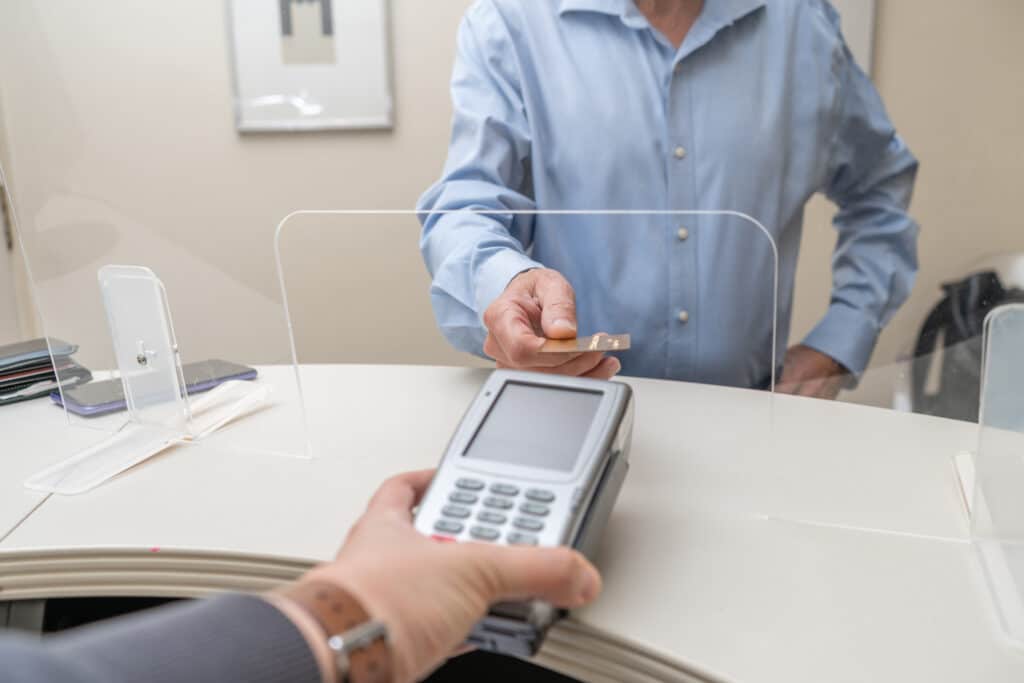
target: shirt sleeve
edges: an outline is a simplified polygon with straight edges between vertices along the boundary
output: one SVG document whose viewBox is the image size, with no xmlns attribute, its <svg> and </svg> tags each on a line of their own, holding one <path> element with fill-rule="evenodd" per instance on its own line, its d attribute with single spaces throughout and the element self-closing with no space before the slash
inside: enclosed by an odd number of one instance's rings
<svg viewBox="0 0 1024 683">
<path fill-rule="evenodd" d="M 908 296 L 916 276 L 918 224 L 907 214 L 919 163 L 895 131 L 875 87 L 854 60 L 839 31 L 838 15 L 827 5 L 829 23 L 836 39 L 833 69 L 837 84 L 834 136 L 830 147 L 825 194 L 839 207 L 833 223 L 839 234 L 832 262 L 833 284 L 827 313 L 807 337 L 803 343 L 828 355 L 859 377 L 866 368 L 880 332 Z"/>
<path fill-rule="evenodd" d="M 175 683 L 181 681 L 193 683 L 221 683 L 225 681 L 246 681 L 250 683 L 319 683 L 321 676 L 314 656 L 304 638 L 291 621 L 269 603 L 252 596 L 228 595 L 209 600 L 177 604 L 73 630 L 43 639 L 9 635 L 0 636 L 0 660 L 3 664 L 3 681 L 10 683 L 40 683 L 57 680 L 72 683 Z"/>
<path fill-rule="evenodd" d="M 456 348 L 481 355 L 486 332 L 481 316 L 518 272 L 541 266 L 526 255 L 532 239 L 533 221 L 530 215 L 510 215 L 509 211 L 530 211 L 536 207 L 529 190 L 530 129 L 523 100 L 515 52 L 506 24 L 491 3 L 484 1 L 472 6 L 460 24 L 455 65 L 451 85 L 453 120 L 448 156 L 441 179 L 422 196 L 417 206 L 422 227 L 420 249 L 432 278 L 431 301 L 440 330 Z"/>
</svg>

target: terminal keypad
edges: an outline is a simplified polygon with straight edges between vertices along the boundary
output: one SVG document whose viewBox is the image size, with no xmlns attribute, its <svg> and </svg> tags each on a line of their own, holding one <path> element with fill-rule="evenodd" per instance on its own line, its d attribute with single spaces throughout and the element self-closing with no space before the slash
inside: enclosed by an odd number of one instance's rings
<svg viewBox="0 0 1024 683">
<path fill-rule="evenodd" d="M 507 517 L 502 513 L 486 510 L 482 510 L 477 516 L 478 521 L 501 526 L 507 521 Z"/>
<path fill-rule="evenodd" d="M 471 505 L 477 502 L 478 496 L 467 491 L 457 490 L 450 494 L 449 500 L 454 503 Z"/>
<path fill-rule="evenodd" d="M 541 489 L 528 489 L 525 493 L 525 497 L 529 500 L 546 504 L 553 502 L 555 498 L 555 495 L 549 491 Z"/>
<path fill-rule="evenodd" d="M 506 496 L 517 496 L 519 492 L 519 488 L 513 485 L 499 482 L 491 485 L 489 490 L 495 494 Z"/>
<path fill-rule="evenodd" d="M 538 541 L 537 537 L 528 533 L 516 532 L 512 532 L 507 535 L 506 539 L 510 545 L 536 545 Z"/>
<path fill-rule="evenodd" d="M 442 510 L 442 514 L 446 517 L 460 519 L 464 519 L 469 517 L 471 513 L 469 508 L 459 505 L 446 505 Z"/>
<path fill-rule="evenodd" d="M 510 509 L 514 506 L 514 502 L 509 498 L 497 496 L 490 496 L 485 498 L 483 502 L 484 506 L 500 510 L 506 510 Z"/>
<path fill-rule="evenodd" d="M 468 528 L 468 534 L 473 540 L 492 542 L 500 540 L 504 534 L 505 542 L 515 545 L 535 545 L 540 541 L 536 535 L 544 529 L 544 519 L 550 512 L 548 505 L 555 501 L 555 493 L 544 489 L 530 488 L 523 492 L 514 484 L 498 481 L 488 483 L 481 479 L 470 477 L 463 477 L 456 480 L 454 489 L 448 495 L 448 503 L 442 509 L 442 516 L 434 525 L 435 531 L 457 537 L 466 530 L 465 522 L 474 517 L 474 523 Z M 510 525 L 507 514 L 511 512 L 517 512 Z"/>
<path fill-rule="evenodd" d="M 547 516 L 549 513 L 549 508 L 545 505 L 532 502 L 525 502 L 519 508 L 520 512 L 530 515 L 540 517 Z"/>
<path fill-rule="evenodd" d="M 518 517 L 513 521 L 514 526 L 520 529 L 532 532 L 538 532 L 542 530 L 544 526 L 542 522 L 536 519 L 527 517 Z"/>
<path fill-rule="evenodd" d="M 460 534 L 464 527 L 464 524 L 447 519 L 441 519 L 436 522 L 434 527 L 436 531 L 452 534 Z"/>
<path fill-rule="evenodd" d="M 486 541 L 495 541 L 499 539 L 500 533 L 496 528 L 488 526 L 474 526 L 470 528 L 470 533 L 473 538 Z"/>
</svg>

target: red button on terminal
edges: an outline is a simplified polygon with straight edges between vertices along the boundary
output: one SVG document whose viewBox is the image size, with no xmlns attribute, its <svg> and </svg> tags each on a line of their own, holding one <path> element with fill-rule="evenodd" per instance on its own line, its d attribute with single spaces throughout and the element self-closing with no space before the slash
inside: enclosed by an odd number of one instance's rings
<svg viewBox="0 0 1024 683">
<path fill-rule="evenodd" d="M 441 535 L 435 534 L 430 537 L 435 541 L 448 543 L 452 542 L 456 542 L 456 539 L 452 537 Z"/>
</svg>

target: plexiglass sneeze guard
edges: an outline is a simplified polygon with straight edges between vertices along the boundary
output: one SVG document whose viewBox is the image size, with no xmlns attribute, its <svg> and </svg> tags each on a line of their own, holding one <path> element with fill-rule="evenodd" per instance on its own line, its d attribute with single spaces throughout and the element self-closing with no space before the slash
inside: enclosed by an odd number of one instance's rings
<svg viewBox="0 0 1024 683">
<path fill-rule="evenodd" d="M 192 422 L 165 291 L 162 284 L 150 269 L 134 266 L 105 266 L 99 270 L 99 285 L 105 309 L 129 422 L 108 439 L 99 442 L 64 460 L 60 461 L 31 477 L 25 484 L 30 488 L 42 491 L 73 494 L 85 492 L 132 466 L 192 435 Z M 65 407 L 73 405 L 77 395 L 73 387 L 57 387 Z"/>
<path fill-rule="evenodd" d="M 978 447 L 974 462 L 975 486 L 970 508 L 972 538 L 1004 629 L 1017 646 L 1024 647 L 1024 305 L 1016 304 L 996 308 L 985 321 L 984 358 Z"/>
<path fill-rule="evenodd" d="M 106 265 L 99 270 L 99 283 L 120 379 L 77 387 L 59 387 L 60 400 L 69 415 L 85 406 L 102 408 L 104 403 L 86 400 L 90 390 L 119 388 L 128 420 L 116 433 L 37 473 L 26 482 L 27 488 L 72 495 L 90 490 L 144 460 L 173 446 L 199 442 L 232 423 L 268 407 L 271 385 L 256 380 L 259 371 L 254 368 L 231 368 L 216 360 L 205 363 L 209 375 L 197 377 L 192 365 L 187 378 L 182 365 L 164 285 L 149 268 L 137 266 Z M 267 442 L 257 445 L 244 439 L 244 431 L 238 431 L 220 446 L 266 452 Z M 216 386 L 197 386 L 197 382 L 206 382 Z M 301 448 L 291 454 L 306 455 Z"/>
<path fill-rule="evenodd" d="M 697 382 L 766 389 L 773 386 L 784 340 L 776 338 L 778 276 L 777 251 L 771 232 L 754 219 L 732 211 L 442 211 L 306 210 L 288 215 L 278 227 L 275 245 L 281 283 L 304 385 L 312 364 L 335 363 L 495 366 L 483 349 L 482 309 L 498 295 L 518 271 L 533 263 L 562 272 L 577 292 L 578 335 L 630 333 L 632 349 L 616 353 L 626 374 L 659 376 Z M 325 391 L 345 392 L 344 387 L 321 387 Z"/>
<path fill-rule="evenodd" d="M 85 492 L 167 447 L 201 448 L 213 458 L 230 454 L 310 458 L 302 394 L 275 268 L 272 224 L 254 231 L 253 244 L 243 250 L 233 249 L 225 262 L 202 236 L 216 229 L 216 222 L 199 216 L 172 235 L 149 227 L 151 218 L 125 194 L 108 200 L 68 193 L 57 183 L 39 182 L 34 192 L 9 192 L 9 203 L 29 278 L 31 299 L 38 314 L 38 335 L 48 337 L 56 381 L 51 395 L 35 401 L 63 414 L 69 432 L 59 448 L 40 459 L 38 471 L 25 482 L 32 489 L 69 494 Z"/>
</svg>

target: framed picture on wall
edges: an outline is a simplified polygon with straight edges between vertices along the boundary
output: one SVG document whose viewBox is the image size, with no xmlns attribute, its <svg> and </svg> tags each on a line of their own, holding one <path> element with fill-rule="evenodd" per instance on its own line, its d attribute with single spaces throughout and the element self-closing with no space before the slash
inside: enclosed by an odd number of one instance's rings
<svg viewBox="0 0 1024 683">
<path fill-rule="evenodd" d="M 385 128 L 393 126 L 393 109 L 387 0 L 227 0 L 233 68 L 236 127 L 241 132 L 258 132 Z"/>
</svg>

